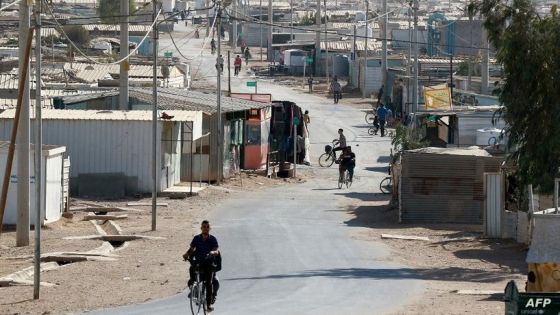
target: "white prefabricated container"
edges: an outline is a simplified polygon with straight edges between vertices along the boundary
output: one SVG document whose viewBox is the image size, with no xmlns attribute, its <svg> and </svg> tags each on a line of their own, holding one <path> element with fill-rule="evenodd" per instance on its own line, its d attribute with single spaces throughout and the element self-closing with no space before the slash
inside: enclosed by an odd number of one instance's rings
<svg viewBox="0 0 560 315">
<path fill-rule="evenodd" d="M 296 49 L 289 49 L 284 52 L 284 57 L 285 65 L 289 67 L 303 67 L 305 61 L 304 61 L 306 54 L 307 53 L 302 50 Z"/>
<path fill-rule="evenodd" d="M 43 210 L 41 220 L 42 224 L 51 223 L 60 219 L 64 208 L 64 196 L 63 192 L 64 180 L 64 155 L 67 148 L 63 146 L 43 145 L 42 159 L 43 167 L 41 179 L 42 183 L 42 206 Z M 11 174 L 6 207 L 3 220 L 3 224 L 10 225 L 15 225 L 17 216 L 17 183 L 18 179 L 17 172 L 17 152 L 15 153 Z M 36 209 L 35 178 L 35 172 L 33 160 L 34 153 L 33 146 L 31 146 L 30 162 L 30 226 L 35 222 Z M 9 142 L 0 142 L 0 178 L 3 178 L 7 161 Z"/>
</svg>

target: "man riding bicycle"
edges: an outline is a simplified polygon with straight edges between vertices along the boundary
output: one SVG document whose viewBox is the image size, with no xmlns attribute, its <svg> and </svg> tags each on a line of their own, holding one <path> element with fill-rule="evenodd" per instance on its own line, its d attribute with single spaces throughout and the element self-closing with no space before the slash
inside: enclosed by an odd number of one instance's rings
<svg viewBox="0 0 560 315">
<path fill-rule="evenodd" d="M 350 146 L 347 146 L 343 151 L 339 159 L 339 181 L 343 181 L 344 178 L 344 174 L 346 170 L 349 172 L 349 182 L 353 182 L 352 181 L 355 165 L 355 155 L 352 151 Z"/>
<path fill-rule="evenodd" d="M 188 260 L 192 263 L 189 269 L 190 280 L 187 282 L 190 290 L 196 278 L 195 273 L 195 266 L 199 266 L 201 278 L 205 283 L 207 295 L 207 310 L 212 311 L 213 309 L 212 304 L 214 304 L 218 289 L 219 289 L 219 283 L 214 276 L 216 271 L 221 268 L 220 256 L 217 238 L 209 234 L 210 228 L 209 221 L 204 220 L 201 225 L 201 234 L 194 236 L 187 251 L 183 256 L 183 260 Z"/>
<path fill-rule="evenodd" d="M 338 145 L 337 147 L 333 149 L 334 152 L 338 151 L 342 151 L 343 149 L 347 147 L 345 134 L 344 136 L 343 131 L 343 129 L 339 128 L 341 129 L 338 130 L 339 138 L 334 144 Z"/>
</svg>

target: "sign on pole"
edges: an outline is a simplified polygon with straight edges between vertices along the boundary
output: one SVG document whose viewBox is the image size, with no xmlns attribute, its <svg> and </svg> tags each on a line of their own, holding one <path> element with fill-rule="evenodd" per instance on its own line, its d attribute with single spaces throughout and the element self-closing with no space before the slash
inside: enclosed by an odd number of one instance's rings
<svg viewBox="0 0 560 315">
<path fill-rule="evenodd" d="M 255 81 L 249 81 L 246 83 L 247 87 L 255 87 L 255 94 L 257 94 L 257 82 Z"/>
</svg>

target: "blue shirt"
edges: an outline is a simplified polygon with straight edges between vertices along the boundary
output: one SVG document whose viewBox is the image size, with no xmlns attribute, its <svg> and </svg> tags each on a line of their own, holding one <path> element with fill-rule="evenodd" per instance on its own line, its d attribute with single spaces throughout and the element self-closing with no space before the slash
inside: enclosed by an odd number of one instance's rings
<svg viewBox="0 0 560 315">
<path fill-rule="evenodd" d="M 190 246 L 195 248 L 194 255 L 197 261 L 202 262 L 206 257 L 213 249 L 218 248 L 218 241 L 214 236 L 210 235 L 208 237 L 205 241 L 201 233 L 195 236 L 191 242 Z"/>
<path fill-rule="evenodd" d="M 383 120 L 384 121 L 386 120 L 387 110 L 384 106 L 377 108 L 377 115 L 379 120 Z"/>
</svg>

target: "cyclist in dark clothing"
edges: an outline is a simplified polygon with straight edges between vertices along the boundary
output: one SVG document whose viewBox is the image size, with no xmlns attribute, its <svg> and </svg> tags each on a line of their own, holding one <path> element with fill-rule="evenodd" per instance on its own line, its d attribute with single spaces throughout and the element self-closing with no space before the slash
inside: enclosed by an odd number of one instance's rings
<svg viewBox="0 0 560 315">
<path fill-rule="evenodd" d="M 340 163 L 339 164 L 339 177 L 341 181 L 344 177 L 344 173 L 347 169 L 349 173 L 349 181 L 352 182 L 353 175 L 355 166 L 355 155 L 352 151 L 350 146 L 347 146 L 344 150 L 339 159 Z"/>
<path fill-rule="evenodd" d="M 208 221 L 204 220 L 201 225 L 202 233 L 193 238 L 187 251 L 183 256 L 183 260 L 188 260 L 192 263 L 189 269 L 190 278 L 188 282 L 189 289 L 195 281 L 195 265 L 199 266 L 201 278 L 205 281 L 207 296 L 207 309 L 211 311 L 214 307 L 210 306 L 215 302 L 216 295 L 219 285 L 213 276 L 216 268 L 216 258 L 220 254 L 217 239 L 213 236 L 209 234 L 210 229 L 210 225 Z"/>
</svg>

